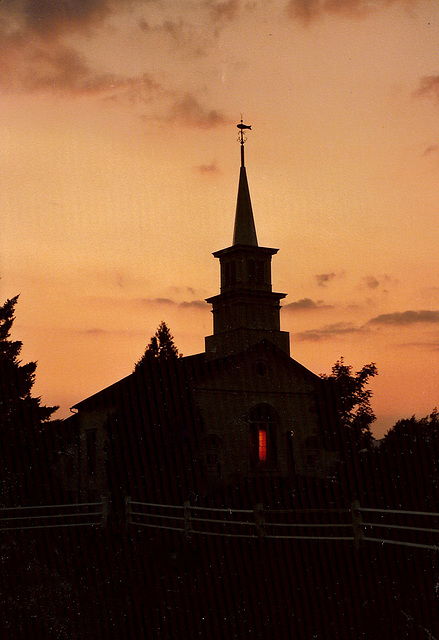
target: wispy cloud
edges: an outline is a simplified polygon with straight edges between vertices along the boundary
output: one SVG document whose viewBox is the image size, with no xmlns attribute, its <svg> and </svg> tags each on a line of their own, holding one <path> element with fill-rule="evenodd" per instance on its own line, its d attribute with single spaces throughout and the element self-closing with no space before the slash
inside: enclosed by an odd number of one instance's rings
<svg viewBox="0 0 439 640">
<path fill-rule="evenodd" d="M 376 276 L 376 275 L 369 274 L 369 275 L 363 277 L 360 283 L 359 288 L 360 290 L 364 290 L 377 291 L 378 289 L 383 290 L 386 292 L 390 286 L 395 286 L 399 284 L 398 280 L 389 276 L 385 274 Z"/>
<path fill-rule="evenodd" d="M 304 298 L 282 306 L 282 309 L 293 311 L 305 311 L 321 309 L 326 309 L 333 308 L 332 305 L 327 305 L 321 300 L 315 301 L 309 298 Z"/>
<path fill-rule="evenodd" d="M 427 341 L 423 342 L 419 341 L 414 342 L 410 342 L 394 345 L 404 349 L 408 348 L 413 349 L 414 348 L 424 350 L 424 351 L 435 352 L 439 351 L 439 340 L 434 341 Z"/>
<path fill-rule="evenodd" d="M 160 104 L 160 113 L 168 115 L 152 117 L 149 113 L 147 119 L 163 119 L 186 127 L 213 128 L 230 122 L 220 110 L 202 104 L 195 90 L 186 92 L 171 86 L 165 87 L 148 68 L 147 54 L 145 58 L 145 69 L 137 74 L 116 73 L 112 68 L 98 68 L 78 42 L 73 46 L 70 34 L 85 33 L 89 39 L 102 32 L 102 26 L 110 24 L 109 19 L 116 13 L 131 11 L 138 21 L 139 29 L 148 37 L 163 39 L 147 43 L 139 41 L 139 57 L 142 61 L 143 46 L 177 47 L 184 54 L 189 49 L 192 57 L 206 45 L 199 22 L 194 19 L 195 11 L 187 12 L 183 3 L 164 1 L 161 6 L 162 18 L 158 23 L 151 18 L 152 24 L 145 18 L 139 18 L 137 9 L 144 7 L 147 16 L 155 3 L 148 0 L 8 0 L 0 4 L 0 87 L 6 90 L 30 93 L 43 92 L 73 97 L 97 95 L 105 100 L 130 106 L 149 103 L 165 98 L 168 106 Z M 238 0 L 233 0 L 222 3 L 199 2 L 199 12 L 204 25 L 211 25 L 232 20 L 239 5 Z M 125 29 L 113 21 L 111 29 Z"/>
<path fill-rule="evenodd" d="M 240 8 L 240 4 L 239 0 L 227 0 L 223 2 L 213 3 L 210 8 L 211 17 L 214 23 L 219 23 L 230 22 L 234 20 L 237 16 Z"/>
<path fill-rule="evenodd" d="M 205 300 L 195 300 L 191 301 L 183 301 L 177 305 L 181 308 L 189 308 L 206 309 L 208 308 Z"/>
<path fill-rule="evenodd" d="M 363 282 L 366 288 L 371 289 L 375 289 L 379 287 L 379 280 L 374 276 L 368 275 L 370 276 L 366 276 L 363 278 Z"/>
<path fill-rule="evenodd" d="M 211 12 L 215 20 L 225 20 L 229 21 L 234 19 L 236 17 L 238 10 L 240 6 L 239 0 L 225 0 L 225 1 L 212 4 L 211 8 Z"/>
<path fill-rule="evenodd" d="M 326 325 L 320 328 L 311 329 L 295 334 L 296 339 L 303 341 L 310 341 L 314 342 L 324 340 L 332 339 L 351 334 L 370 333 L 374 328 L 383 327 L 393 327 L 397 326 L 406 327 L 419 324 L 439 325 L 439 311 L 420 310 L 422 311 L 413 311 L 397 312 L 386 314 L 382 314 L 373 318 L 361 325 L 356 325 L 350 322 L 340 322 Z M 429 343 L 425 342 L 411 343 L 415 346 L 421 346 L 425 348 L 435 349 L 438 344 L 434 341 Z"/>
<path fill-rule="evenodd" d="M 194 171 L 206 175 L 217 175 L 221 173 L 220 169 L 217 165 L 216 161 L 213 161 L 209 164 L 202 164 L 194 167 Z"/>
<path fill-rule="evenodd" d="M 423 76 L 420 80 L 418 88 L 412 93 L 416 97 L 425 97 L 434 99 L 435 101 L 439 103 L 439 75 L 431 75 L 427 76 Z"/>
<path fill-rule="evenodd" d="M 190 286 L 182 286 L 184 287 L 176 286 L 171 286 L 167 289 L 173 293 L 178 294 L 189 294 L 193 296 L 196 295 L 197 291 L 194 287 Z M 204 292 L 200 293 L 202 294 L 198 293 L 198 295 L 204 295 Z"/>
<path fill-rule="evenodd" d="M 341 278 L 345 275 L 342 273 L 337 274 L 334 272 L 327 272 L 329 273 L 324 273 L 315 275 L 314 278 L 316 281 L 318 286 L 323 287 L 324 287 L 329 283 L 335 279 L 337 278 Z"/>
<path fill-rule="evenodd" d="M 40 92 L 48 92 L 61 94 L 78 95 L 104 94 L 109 98 L 119 97 L 129 103 L 150 101 L 154 97 L 164 95 L 164 90 L 150 74 L 145 73 L 130 77 L 95 69 L 87 61 L 86 57 L 74 48 L 64 43 L 60 38 L 48 37 L 38 31 L 20 30 L 5 34 L 0 21 L 0 37 L 2 44 L 0 51 L 0 86 L 7 90 L 22 91 L 29 93 Z"/>
<path fill-rule="evenodd" d="M 425 158 L 427 156 L 436 155 L 439 151 L 439 144 L 435 143 L 436 144 L 432 144 L 427 147 L 422 154 Z"/>
<path fill-rule="evenodd" d="M 0 16 L 11 21 L 10 25 L 26 30 L 32 30 L 36 33 L 45 34 L 50 37 L 58 33 L 72 30 L 89 29 L 100 23 L 117 7 L 123 7 L 125 0 L 58 0 L 54 2 L 50 0 L 9 0 L 1 5 Z"/>
<path fill-rule="evenodd" d="M 75 328 L 57 327 L 51 330 L 63 334 L 67 334 L 70 336 L 75 337 L 95 339 L 104 338 L 108 336 L 113 337 L 113 336 L 120 337 L 144 337 L 145 333 L 144 329 L 116 329 L 97 327 L 81 328 L 77 329 Z"/>
<path fill-rule="evenodd" d="M 373 325 L 387 325 L 406 326 L 420 323 L 439 324 L 439 311 L 423 310 L 416 311 L 409 310 L 402 312 L 397 312 L 386 314 L 382 314 L 369 320 L 368 324 Z"/>
<path fill-rule="evenodd" d="M 192 92 L 188 92 L 178 97 L 171 106 L 167 116 L 164 119 L 169 122 L 174 122 L 195 128 L 209 129 L 231 123 L 231 120 L 224 115 L 221 111 L 214 109 L 210 109 L 201 104 L 197 97 Z"/>
<path fill-rule="evenodd" d="M 360 19 L 393 4 L 400 4 L 407 7 L 408 6 L 418 4 L 418 0 L 289 0 L 287 7 L 287 13 L 291 18 L 307 24 L 322 17 L 327 14 L 338 15 L 355 19 Z"/>
<path fill-rule="evenodd" d="M 119 299 L 119 301 L 123 303 L 125 307 L 132 305 L 135 306 L 154 306 L 173 307 L 183 309 L 193 308 L 196 309 L 208 309 L 207 303 L 203 300 L 198 299 L 185 301 L 181 301 L 165 297 L 143 297 L 130 300 L 124 299 Z"/>
<path fill-rule="evenodd" d="M 331 339 L 350 334 L 363 333 L 368 330 L 364 327 L 359 327 L 349 322 L 341 322 L 333 324 L 327 325 L 319 329 L 313 329 L 295 334 L 296 338 L 301 341 L 311 341 L 313 342 Z"/>
</svg>

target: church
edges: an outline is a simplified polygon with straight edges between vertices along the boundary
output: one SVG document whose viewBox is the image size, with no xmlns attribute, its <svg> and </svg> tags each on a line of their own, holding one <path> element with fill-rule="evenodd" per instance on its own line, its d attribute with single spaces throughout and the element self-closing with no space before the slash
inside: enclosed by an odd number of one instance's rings
<svg viewBox="0 0 439 640">
<path fill-rule="evenodd" d="M 307 369 L 291 357 L 289 334 L 280 328 L 281 301 L 286 294 L 272 291 L 272 259 L 279 249 L 259 246 L 244 159 L 245 127 L 240 123 L 241 164 L 232 245 L 212 254 L 219 260 L 221 291 L 205 301 L 212 306 L 213 333 L 205 338 L 205 352 L 185 357 L 149 358 L 130 375 L 76 404 L 66 425 L 75 437 L 75 444 L 63 466 L 64 483 L 71 493 L 83 499 L 107 495 L 131 495 L 134 499 L 179 504 L 193 496 L 207 496 L 234 483 L 270 478 L 286 482 L 293 476 L 325 478 L 334 464 L 334 455 L 323 434 L 337 430 L 336 404 L 329 383 Z"/>
</svg>

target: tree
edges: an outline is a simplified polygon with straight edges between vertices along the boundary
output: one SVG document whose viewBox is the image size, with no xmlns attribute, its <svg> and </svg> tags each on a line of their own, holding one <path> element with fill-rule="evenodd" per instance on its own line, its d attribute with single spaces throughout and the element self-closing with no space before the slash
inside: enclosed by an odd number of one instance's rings
<svg viewBox="0 0 439 640">
<path fill-rule="evenodd" d="M 161 321 L 155 333 L 148 344 L 142 357 L 135 365 L 135 371 L 145 363 L 145 361 L 151 358 L 164 359 L 169 359 L 181 357 L 176 346 L 175 347 L 174 339 L 168 327 L 164 321 Z"/>
<path fill-rule="evenodd" d="M 51 416 L 59 408 L 41 405 L 41 398 L 32 396 L 31 392 L 35 381 L 36 362 L 22 364 L 19 358 L 23 342 L 11 340 L 11 329 L 15 318 L 14 311 L 18 295 L 4 303 L 0 308 L 0 447 L 1 451 L 0 464 L 0 500 L 7 494 L 18 500 L 21 493 L 24 474 L 30 472 L 37 455 L 36 446 L 43 424 L 48 422 Z"/>
<path fill-rule="evenodd" d="M 418 419 L 414 415 L 410 418 L 398 420 L 394 426 L 389 430 L 380 444 L 379 453 L 382 468 L 386 470 L 386 476 L 388 480 L 385 487 L 385 492 L 396 506 L 406 505 L 415 508 L 424 508 L 437 512 L 438 504 L 439 474 L 439 415 L 436 408 L 431 414 Z"/>
<path fill-rule="evenodd" d="M 372 448 L 373 438 L 371 431 L 371 426 L 376 417 L 371 407 L 370 402 L 372 391 L 366 388 L 370 379 L 376 376 L 378 372 L 374 363 L 364 365 L 361 370 L 354 373 L 351 365 L 346 365 L 342 356 L 333 366 L 331 375 L 322 374 L 322 378 L 333 381 L 335 387 L 340 421 L 343 432 L 342 437 L 346 438 L 350 446 L 358 451 Z"/>
</svg>

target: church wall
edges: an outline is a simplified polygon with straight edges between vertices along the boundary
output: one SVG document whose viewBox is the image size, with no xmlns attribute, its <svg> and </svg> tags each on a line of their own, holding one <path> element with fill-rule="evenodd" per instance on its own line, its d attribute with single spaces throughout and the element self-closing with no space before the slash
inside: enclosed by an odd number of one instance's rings
<svg viewBox="0 0 439 640">
<path fill-rule="evenodd" d="M 210 379 L 203 380 L 193 392 L 202 417 L 206 434 L 214 435 L 221 441 L 221 467 L 223 476 L 230 477 L 237 475 L 249 476 L 258 473 L 286 476 L 294 470 L 298 474 L 318 473 L 322 447 L 319 439 L 320 425 L 316 388 L 311 382 L 294 375 L 285 362 L 284 354 L 279 358 L 267 358 L 267 350 L 255 348 L 250 360 L 237 359 L 235 366 L 231 365 Z M 252 434 L 251 411 L 260 405 L 271 407 L 277 418 L 274 430 L 277 463 L 275 467 L 255 466 L 252 462 Z M 313 442 L 312 460 L 308 442 Z"/>
</svg>

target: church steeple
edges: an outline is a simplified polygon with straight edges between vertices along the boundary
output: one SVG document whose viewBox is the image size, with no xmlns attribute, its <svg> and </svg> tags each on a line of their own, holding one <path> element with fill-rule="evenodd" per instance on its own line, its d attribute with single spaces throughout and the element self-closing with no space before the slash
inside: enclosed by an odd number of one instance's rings
<svg viewBox="0 0 439 640">
<path fill-rule="evenodd" d="M 238 190 L 237 204 L 236 208 L 233 241 L 233 245 L 243 244 L 244 245 L 258 246 L 257 238 L 247 177 L 244 156 L 244 144 L 246 140 L 243 130 L 252 128 L 248 125 L 244 125 L 241 118 L 241 123 L 237 125 L 240 130 L 239 138 L 241 146 L 241 163 Z"/>
<path fill-rule="evenodd" d="M 273 292 L 271 281 L 271 260 L 277 249 L 258 246 L 255 226 L 244 160 L 244 130 L 252 127 L 243 124 L 241 119 L 239 140 L 241 144 L 241 162 L 234 230 L 233 245 L 212 254 L 220 260 L 221 278 L 221 293 L 206 300 L 211 303 L 214 320 L 214 330 L 213 335 L 206 337 L 206 358 L 216 358 L 238 353 L 265 339 L 271 341 L 279 348 L 289 354 L 289 334 L 280 330 L 280 301 L 286 294 Z"/>
</svg>

